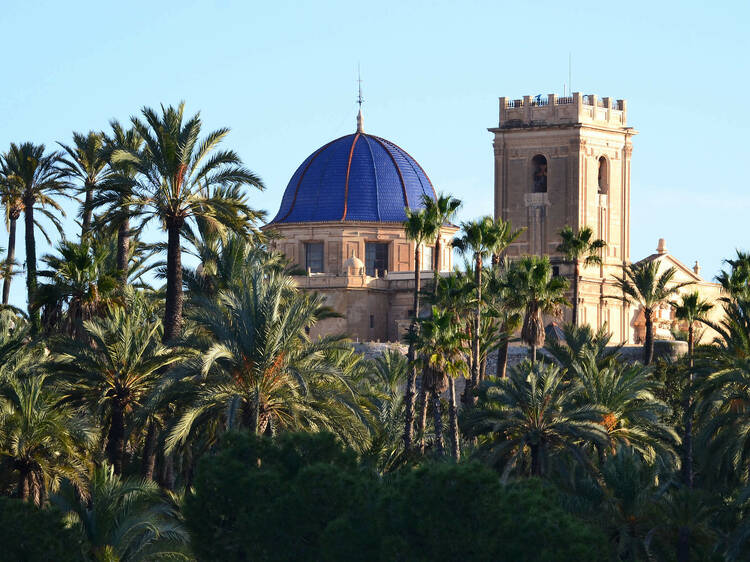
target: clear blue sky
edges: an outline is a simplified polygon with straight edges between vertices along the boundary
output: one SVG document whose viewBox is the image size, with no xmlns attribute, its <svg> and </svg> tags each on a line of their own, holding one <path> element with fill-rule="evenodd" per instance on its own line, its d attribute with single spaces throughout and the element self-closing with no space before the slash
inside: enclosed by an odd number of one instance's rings
<svg viewBox="0 0 750 562">
<path fill-rule="evenodd" d="M 710 278 L 736 247 L 750 248 L 747 237 L 750 206 L 746 151 L 750 105 L 750 3 L 743 1 L 703 2 L 393 2 L 151 2 L 4 2 L 0 14 L 3 67 L 0 94 L 0 147 L 27 140 L 54 146 L 55 141 L 69 142 L 71 131 L 104 130 L 112 117 L 125 121 L 145 105 L 186 101 L 188 112 L 201 111 L 207 130 L 226 125 L 232 129 L 227 142 L 266 183 L 267 192 L 251 194 L 254 205 L 274 215 L 289 177 L 306 156 L 328 140 L 355 130 L 356 63 L 361 63 L 364 85 L 366 130 L 397 142 L 421 163 L 438 189 L 464 199 L 463 218 L 492 212 L 493 159 L 488 128 L 497 125 L 497 97 L 561 93 L 568 76 L 568 52 L 573 53 L 573 90 L 629 100 L 629 124 L 639 130 L 633 156 L 631 258 L 638 259 L 653 252 L 659 237 L 666 238 L 669 251 L 690 266 L 698 258 Z M 23 279 L 14 282 L 13 302 L 24 304 Z M 69 220 L 70 237 L 79 233 Z M 41 243 L 39 256 L 49 250 Z"/>
</svg>

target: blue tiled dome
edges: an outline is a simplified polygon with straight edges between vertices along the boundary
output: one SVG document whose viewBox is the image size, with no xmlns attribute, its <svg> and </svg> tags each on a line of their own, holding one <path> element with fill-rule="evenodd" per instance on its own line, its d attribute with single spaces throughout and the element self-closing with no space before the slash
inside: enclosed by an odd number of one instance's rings
<svg viewBox="0 0 750 562">
<path fill-rule="evenodd" d="M 358 132 L 337 139 L 323 146 L 308 157 L 295 172 L 285 190 L 279 211 L 271 223 L 329 222 L 352 221 L 385 222 L 401 222 L 405 220 L 405 206 L 414 209 L 422 207 L 422 195 L 435 196 L 434 188 L 421 166 L 405 151 L 388 140 L 375 136 Z"/>
</svg>

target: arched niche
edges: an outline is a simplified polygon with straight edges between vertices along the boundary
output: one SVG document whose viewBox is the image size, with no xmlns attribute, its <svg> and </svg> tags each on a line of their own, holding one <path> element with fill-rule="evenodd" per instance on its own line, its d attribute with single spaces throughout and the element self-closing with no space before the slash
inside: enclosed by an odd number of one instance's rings
<svg viewBox="0 0 750 562">
<path fill-rule="evenodd" d="M 603 156 L 601 156 L 598 161 L 598 193 L 604 195 L 608 194 L 609 186 L 609 167 L 607 159 Z"/>
<path fill-rule="evenodd" d="M 543 193 L 547 192 L 547 183 L 548 165 L 546 157 L 540 154 L 536 154 L 532 159 L 532 178 L 531 176 L 532 184 L 532 191 L 535 193 Z"/>
</svg>

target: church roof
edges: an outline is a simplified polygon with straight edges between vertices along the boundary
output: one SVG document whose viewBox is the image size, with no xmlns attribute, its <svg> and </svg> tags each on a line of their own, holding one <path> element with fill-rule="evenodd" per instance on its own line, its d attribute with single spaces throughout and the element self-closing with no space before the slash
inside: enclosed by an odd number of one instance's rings
<svg viewBox="0 0 750 562">
<path fill-rule="evenodd" d="M 427 175 L 418 163 L 405 151 L 393 143 L 383 138 L 363 133 L 361 127 L 358 132 L 335 139 L 312 153 L 297 169 L 286 187 L 279 211 L 271 223 L 330 222 L 353 221 L 378 222 L 401 222 L 405 220 L 405 207 L 416 209 L 423 207 L 422 195 L 436 198 L 435 191 Z"/>
</svg>

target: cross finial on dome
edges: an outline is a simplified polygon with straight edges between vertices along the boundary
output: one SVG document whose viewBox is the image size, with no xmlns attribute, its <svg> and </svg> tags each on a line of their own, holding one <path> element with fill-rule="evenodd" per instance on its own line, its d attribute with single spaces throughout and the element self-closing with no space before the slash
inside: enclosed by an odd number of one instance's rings
<svg viewBox="0 0 750 562">
<path fill-rule="evenodd" d="M 357 133 L 363 133 L 363 126 L 362 105 L 363 101 L 361 83 L 362 84 L 359 63 L 358 65 L 358 80 L 357 78 L 358 86 L 358 95 L 357 102 L 359 106 L 359 109 L 357 117 Z"/>
</svg>

